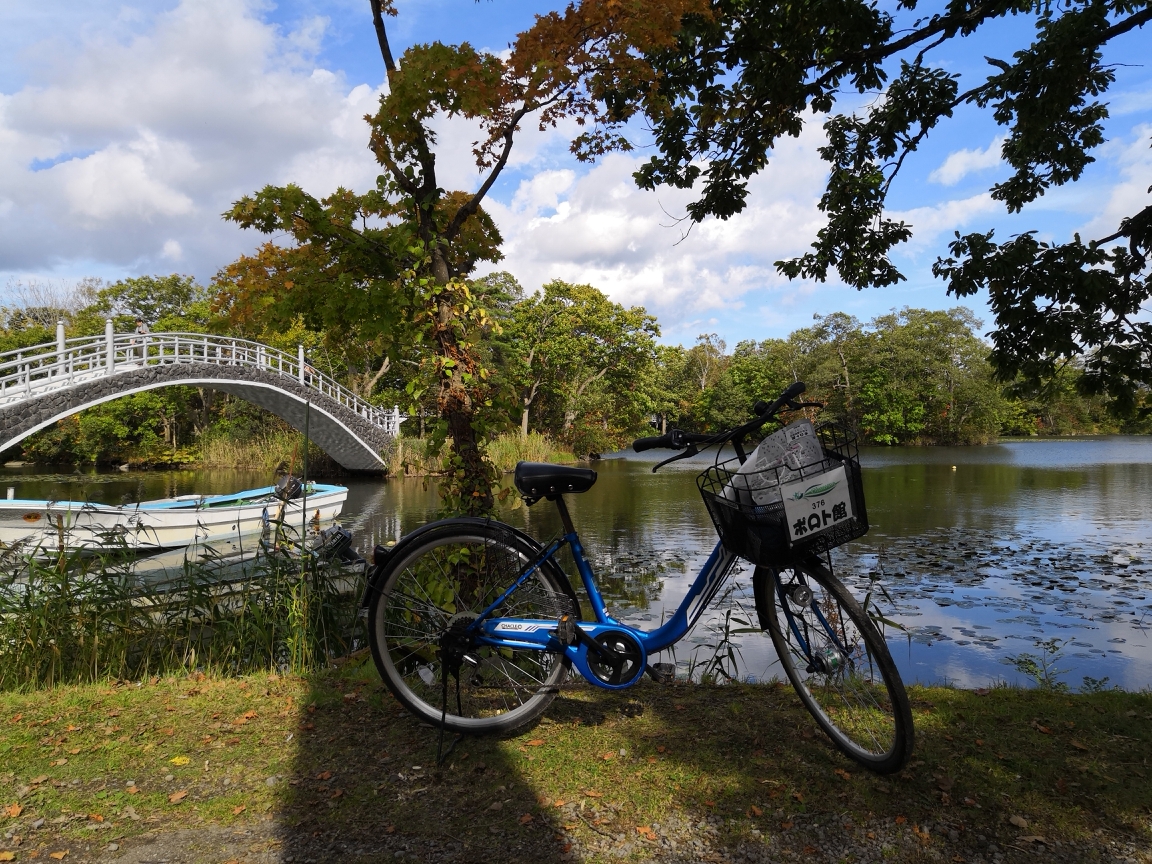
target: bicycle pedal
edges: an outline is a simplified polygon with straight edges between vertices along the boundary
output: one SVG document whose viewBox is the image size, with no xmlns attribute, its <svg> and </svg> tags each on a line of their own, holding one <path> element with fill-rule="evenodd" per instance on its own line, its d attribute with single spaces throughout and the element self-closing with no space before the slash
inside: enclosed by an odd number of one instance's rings
<svg viewBox="0 0 1152 864">
<path fill-rule="evenodd" d="M 657 682 L 663 684 L 673 683 L 675 680 L 675 673 L 676 669 L 675 664 L 669 663 L 657 663 L 648 665 L 646 670 L 651 677 Z"/>
<path fill-rule="evenodd" d="M 577 640 L 577 626 L 575 620 L 570 615 L 563 615 L 558 619 L 556 635 L 558 640 L 565 645 L 574 645 Z"/>
</svg>

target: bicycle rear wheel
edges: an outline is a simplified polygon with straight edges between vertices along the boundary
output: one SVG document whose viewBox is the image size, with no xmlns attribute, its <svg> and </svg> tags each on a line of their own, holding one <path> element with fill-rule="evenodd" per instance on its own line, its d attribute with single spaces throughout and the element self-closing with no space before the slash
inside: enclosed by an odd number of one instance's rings
<svg viewBox="0 0 1152 864">
<path fill-rule="evenodd" d="M 548 707 L 571 665 L 564 655 L 535 649 L 519 651 L 482 645 L 462 645 L 455 655 L 446 649 L 445 632 L 460 633 L 512 583 L 541 547 L 509 527 L 496 522 L 452 520 L 425 532 L 393 552 L 369 605 L 369 634 L 373 657 L 384 682 L 403 705 L 425 722 L 457 732 L 506 733 L 532 721 Z M 496 611 L 499 618 L 555 619 L 575 611 L 551 560 L 547 562 Z"/>
<path fill-rule="evenodd" d="M 868 769 L 883 775 L 901 770 L 909 759 L 915 743 L 911 710 L 906 691 L 885 642 L 877 628 L 848 590 L 817 560 L 780 568 L 758 567 L 754 576 L 762 608 L 771 608 L 767 627 L 782 665 L 806 708 L 843 753 Z"/>
</svg>

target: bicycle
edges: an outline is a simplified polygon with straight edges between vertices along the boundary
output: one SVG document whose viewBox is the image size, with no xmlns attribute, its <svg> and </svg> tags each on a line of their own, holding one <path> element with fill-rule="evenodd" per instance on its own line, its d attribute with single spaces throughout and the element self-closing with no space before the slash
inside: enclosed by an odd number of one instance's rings
<svg viewBox="0 0 1152 864">
<path fill-rule="evenodd" d="M 544 546 L 516 528 L 488 518 L 453 518 L 430 523 L 406 536 L 390 550 L 378 546 L 365 597 L 372 656 L 385 683 L 400 702 L 417 717 L 444 732 L 508 733 L 532 721 L 548 708 L 573 669 L 594 686 L 616 691 L 636 685 L 645 673 L 662 682 L 675 675 L 672 664 L 648 664 L 647 657 L 672 646 L 687 634 L 725 583 L 739 557 L 754 563 L 753 590 L 761 627 L 767 630 L 788 678 L 816 722 L 844 754 L 876 773 L 894 773 L 907 764 L 915 737 L 909 701 L 885 641 L 871 618 L 832 572 L 826 551 L 868 531 L 855 439 L 830 424 L 817 431 L 823 458 L 803 465 L 798 457 L 754 471 L 746 466 L 745 440 L 782 413 L 819 404 L 794 401 L 806 388 L 797 382 L 770 405 L 757 403 L 752 421 L 713 436 L 675 430 L 633 442 L 636 451 L 667 447 L 681 452 L 657 464 L 652 471 L 717 445 L 717 459 L 697 481 L 720 538 L 677 610 L 660 627 L 644 632 L 610 616 L 563 498 L 587 491 L 596 481 L 596 472 L 583 468 L 520 462 L 513 481 L 529 506 L 547 498 L 557 506 L 564 533 Z M 567 545 L 592 608 L 592 618 L 585 621 L 577 595 L 555 556 Z M 723 444 L 731 445 L 736 457 L 722 461 Z"/>
</svg>

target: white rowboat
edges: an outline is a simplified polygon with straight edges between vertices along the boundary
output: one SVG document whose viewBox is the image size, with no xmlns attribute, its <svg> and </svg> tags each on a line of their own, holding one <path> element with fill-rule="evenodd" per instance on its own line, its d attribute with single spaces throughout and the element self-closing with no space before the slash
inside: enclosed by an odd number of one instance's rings
<svg viewBox="0 0 1152 864">
<path fill-rule="evenodd" d="M 340 514 L 348 493 L 347 487 L 309 483 L 306 496 L 307 516 L 303 512 L 305 497 L 301 495 L 285 503 L 275 495 L 276 487 L 271 486 L 224 495 L 187 495 L 121 506 L 69 501 L 57 501 L 0 499 L 0 550 L 21 549 L 30 552 L 57 552 L 61 547 L 89 551 L 146 550 L 176 548 L 196 543 L 226 540 L 261 531 L 268 521 L 277 519 L 282 505 L 285 525 L 301 528 L 303 521 L 326 523 Z"/>
</svg>

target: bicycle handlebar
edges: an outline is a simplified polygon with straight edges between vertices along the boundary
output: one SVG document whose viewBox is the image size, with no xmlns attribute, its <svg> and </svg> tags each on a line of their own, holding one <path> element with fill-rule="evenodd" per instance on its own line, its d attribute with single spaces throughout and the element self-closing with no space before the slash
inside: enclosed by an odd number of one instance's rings
<svg viewBox="0 0 1152 864">
<path fill-rule="evenodd" d="M 635 440 L 632 445 L 634 452 L 642 452 L 650 449 L 663 448 L 670 448 L 674 447 L 672 432 L 664 435 L 640 438 Z"/>
<path fill-rule="evenodd" d="M 689 433 L 676 429 L 669 430 L 665 435 L 646 437 L 634 440 L 632 447 L 635 452 L 642 452 L 651 449 L 662 448 L 680 450 L 695 444 L 715 444 L 741 437 L 767 423 L 783 408 L 822 407 L 820 403 L 797 403 L 792 400 L 806 391 L 806 385 L 802 382 L 793 382 L 771 405 L 759 400 L 752 409 L 756 416 L 748 422 L 734 429 L 712 435 Z M 694 453 L 680 456 L 695 455 L 696 449 L 692 447 Z"/>
</svg>

